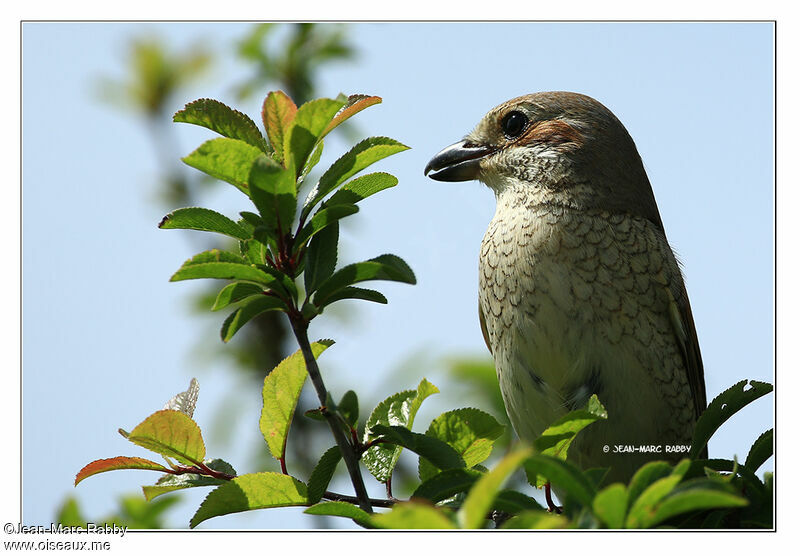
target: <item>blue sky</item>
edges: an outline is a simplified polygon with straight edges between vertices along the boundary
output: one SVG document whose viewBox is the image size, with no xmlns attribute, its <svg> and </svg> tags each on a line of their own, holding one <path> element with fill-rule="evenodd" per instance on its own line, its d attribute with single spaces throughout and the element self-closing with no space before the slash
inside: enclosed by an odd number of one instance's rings
<svg viewBox="0 0 800 556">
<path fill-rule="evenodd" d="M 637 144 L 654 189 L 669 240 L 682 261 L 704 360 L 709 399 L 744 377 L 773 382 L 773 112 L 774 108 L 772 26 L 766 23 L 377 23 L 351 25 L 351 40 L 360 53 L 355 63 L 333 65 L 321 72 L 318 89 L 323 96 L 360 92 L 383 96 L 383 103 L 358 115 L 358 129 L 365 135 L 389 135 L 413 148 L 375 166 L 398 176 L 400 186 L 368 200 L 353 221 L 342 251 L 351 262 L 390 251 L 404 258 L 416 272 L 419 285 L 382 284 L 389 306 L 350 303 L 332 319 L 314 322 L 310 335 L 338 340 L 321 361 L 339 392 L 355 385 L 367 400 L 391 393 L 376 390 L 392 372 L 398 388 L 414 387 L 423 376 L 442 387 L 441 356 L 486 354 L 476 317 L 478 245 L 494 210 L 493 194 L 479 183 L 438 183 L 423 177 L 422 170 L 432 155 L 468 132 L 488 109 L 514 96 L 542 90 L 572 90 L 598 98 L 620 118 Z M 28 23 L 23 26 L 23 239 L 24 521 L 48 524 L 64 495 L 77 494 L 91 517 L 111 510 L 117 494 L 135 491 L 150 477 L 132 471 L 93 477 L 73 490 L 74 473 L 90 460 L 118 454 L 144 455 L 115 433 L 118 426 L 129 430 L 197 375 L 202 385 L 196 420 L 209 423 L 228 406 L 239 375 L 224 372 L 225 359 L 190 357 L 197 345 L 223 350 L 216 331 L 223 314 L 198 321 L 187 307 L 192 293 L 203 285 L 166 281 L 179 264 L 197 251 L 197 237 L 155 228 L 164 211 L 155 201 L 157 161 L 142 123 L 97 101 L 97 78 L 122 75 L 126 45 L 132 37 L 152 33 L 181 48 L 202 40 L 230 60 L 230 50 L 251 24 L 198 24 Z M 753 439 L 772 426 L 773 397 L 769 395 L 726 424 L 711 443 L 711 456 L 744 458 Z M 207 447 L 247 471 L 247 453 L 236 446 L 260 441 L 256 426 L 260 399 L 259 391 L 235 400 L 239 417 L 230 444 Z M 230 86 L 248 72 L 243 66 L 229 62 L 192 87 L 174 108 L 201 96 L 236 104 Z M 211 520 L 208 527 L 304 527 L 300 510 L 277 510 Z M 219 187 L 201 203 L 232 216 L 245 209 L 244 198 L 232 188 Z M 188 153 L 212 134 L 182 124 L 178 130 L 182 152 Z M 418 421 L 424 423 L 452 405 L 443 396 L 426 401 Z M 348 147 L 339 135 L 326 143 L 326 160 L 330 163 Z M 204 492 L 186 496 L 182 514 L 189 518 Z M 259 99 L 237 106 L 257 120 Z"/>
</svg>

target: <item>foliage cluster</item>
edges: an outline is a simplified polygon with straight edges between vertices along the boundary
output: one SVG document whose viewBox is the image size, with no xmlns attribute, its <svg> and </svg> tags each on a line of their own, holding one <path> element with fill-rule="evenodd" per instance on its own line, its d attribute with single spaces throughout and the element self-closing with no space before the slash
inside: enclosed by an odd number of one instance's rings
<svg viewBox="0 0 800 556">
<path fill-rule="evenodd" d="M 191 103 L 174 115 L 174 121 L 203 126 L 219 134 L 183 159 L 186 164 L 235 187 L 250 199 L 256 211 L 242 211 L 236 220 L 207 208 L 191 207 L 175 210 L 162 220 L 160 228 L 201 230 L 221 234 L 238 241 L 238 251 L 207 250 L 187 260 L 172 277 L 172 281 L 207 278 L 227 281 L 216 296 L 213 310 L 232 309 L 221 327 L 221 339 L 226 342 L 258 314 L 275 311 L 286 314 L 300 349 L 279 363 L 264 380 L 260 431 L 282 471 L 238 474 L 226 460 L 207 457 L 201 429 L 192 418 L 198 387 L 196 382 L 130 431 L 119 430 L 128 441 L 163 456 L 165 465 L 142 457 L 122 456 L 91 462 L 76 475 L 76 484 L 91 475 L 117 469 L 151 470 L 163 474 L 155 484 L 142 487 L 147 500 L 181 489 L 214 486 L 189 523 L 191 527 L 216 516 L 256 509 L 306 505 L 308 514 L 345 517 L 368 528 L 483 528 L 491 521 L 508 528 L 772 527 L 772 475 L 759 479 L 754 473 L 772 454 L 772 429 L 758 437 L 745 460 L 696 459 L 718 427 L 743 406 L 773 390 L 769 384 L 741 381 L 715 399 L 698 422 L 689 457 L 673 465 L 659 460 L 644 465 L 627 484 L 605 484 L 603 469 L 580 470 L 566 459 L 571 441 L 586 427 L 608 415 L 594 395 L 586 406 L 553 423 L 532 446 L 515 446 L 490 470 L 483 466 L 504 429 L 491 415 L 472 407 L 448 411 L 432 420 L 424 433 L 414 431 L 414 419 L 423 401 L 439 390 L 424 378 L 416 388 L 392 394 L 361 419 L 357 394 L 352 389 L 335 398 L 325 386 L 316 360 L 334 343 L 330 340 L 308 341 L 308 324 L 332 304 L 348 298 L 387 303 L 382 293 L 362 287 L 361 282 L 383 280 L 415 284 L 415 276 L 404 260 L 385 253 L 364 261 L 338 266 L 339 221 L 358 212 L 361 200 L 398 184 L 396 177 L 382 171 L 355 176 L 377 161 L 408 148 L 388 137 L 370 137 L 359 142 L 326 169 L 300 205 L 297 198 L 305 179 L 320 160 L 325 137 L 348 118 L 382 100 L 368 95 L 311 100 L 298 107 L 285 93 L 272 91 L 264 100 L 262 114 L 265 136 L 251 118 L 215 100 L 203 99 Z M 287 438 L 299 397 L 308 377 L 320 402 L 304 415 L 327 424 L 336 444 L 323 453 L 305 482 L 289 474 L 286 459 Z M 391 495 L 391 476 L 403 449 L 419 455 L 418 484 L 409 501 L 399 501 Z M 551 485 L 563 494 L 563 508 L 543 508 L 533 497 L 504 487 L 508 477 L 521 467 L 533 486 Z M 333 493 L 327 488 L 340 461 L 344 461 L 356 495 Z M 387 490 L 387 499 L 369 499 L 361 473 L 361 463 Z M 391 507 L 387 512 L 374 512 L 376 506 Z"/>
</svg>

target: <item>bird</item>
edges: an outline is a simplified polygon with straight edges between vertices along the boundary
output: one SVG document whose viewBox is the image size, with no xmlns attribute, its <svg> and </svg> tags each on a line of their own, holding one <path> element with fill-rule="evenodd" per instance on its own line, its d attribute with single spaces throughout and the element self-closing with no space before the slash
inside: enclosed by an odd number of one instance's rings
<svg viewBox="0 0 800 556">
<path fill-rule="evenodd" d="M 608 468 L 605 483 L 629 481 L 637 469 L 653 459 L 674 462 L 686 455 L 697 419 L 706 406 L 706 391 L 699 343 L 681 267 L 668 242 L 652 188 L 639 153 L 628 131 L 612 112 L 597 100 L 577 92 L 538 92 L 514 98 L 491 109 L 462 140 L 436 153 L 423 172 L 432 179 L 447 182 L 478 180 L 495 192 L 496 210 L 480 245 L 478 308 L 481 331 L 493 359 L 504 403 L 512 426 L 520 439 L 532 443 L 546 428 L 571 411 L 582 408 L 595 393 L 609 415 L 580 432 L 568 449 L 568 460 L 583 469 Z"/>
</svg>

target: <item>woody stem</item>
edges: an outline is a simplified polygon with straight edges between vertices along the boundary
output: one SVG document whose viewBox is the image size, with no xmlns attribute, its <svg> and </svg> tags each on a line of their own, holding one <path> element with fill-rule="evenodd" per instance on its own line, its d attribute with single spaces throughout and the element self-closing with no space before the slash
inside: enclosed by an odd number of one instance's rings
<svg viewBox="0 0 800 556">
<path fill-rule="evenodd" d="M 357 456 L 353 445 L 349 443 L 341 427 L 333 414 L 327 411 L 322 411 L 339 447 L 356 493 L 356 498 L 361 509 L 369 513 L 373 512 L 372 504 L 366 490 L 361 473 Z M 320 403 L 323 407 L 327 405 L 328 392 L 325 386 L 316 360 L 311 349 L 307 333 L 308 323 L 300 314 L 290 314 L 290 322 L 304 358 L 309 376 L 318 396 Z"/>
</svg>

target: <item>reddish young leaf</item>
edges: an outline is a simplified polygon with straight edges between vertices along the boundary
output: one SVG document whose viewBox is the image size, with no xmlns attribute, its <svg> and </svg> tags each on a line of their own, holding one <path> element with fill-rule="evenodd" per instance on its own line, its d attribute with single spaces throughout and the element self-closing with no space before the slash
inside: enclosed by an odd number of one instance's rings
<svg viewBox="0 0 800 556">
<path fill-rule="evenodd" d="M 323 131 L 320 138 L 325 136 L 336 127 L 357 113 L 368 107 L 382 102 L 382 98 L 377 96 L 373 96 L 357 94 L 348 97 L 348 101 L 339 111 Z"/>
<path fill-rule="evenodd" d="M 77 473 L 75 480 L 75 485 L 92 475 L 104 472 L 121 469 L 134 469 L 153 470 L 163 472 L 168 472 L 167 468 L 160 464 L 144 458 L 134 457 L 119 456 L 113 458 L 96 460 L 88 464 Z"/>
<path fill-rule="evenodd" d="M 297 107 L 293 101 L 282 91 L 270 92 L 264 101 L 262 112 L 262 118 L 270 143 L 278 156 L 278 160 L 282 163 L 284 162 L 284 137 L 292 122 L 297 111 Z"/>
</svg>

